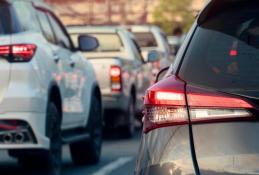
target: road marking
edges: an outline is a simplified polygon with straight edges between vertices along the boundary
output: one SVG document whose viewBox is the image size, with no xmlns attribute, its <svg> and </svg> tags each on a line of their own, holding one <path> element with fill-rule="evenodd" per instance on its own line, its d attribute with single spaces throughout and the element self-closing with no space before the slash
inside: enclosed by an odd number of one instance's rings
<svg viewBox="0 0 259 175">
<path fill-rule="evenodd" d="M 122 157 L 110 163 L 103 167 L 98 171 L 92 174 L 93 175 L 107 175 L 113 171 L 126 164 L 134 159 L 133 157 Z"/>
</svg>

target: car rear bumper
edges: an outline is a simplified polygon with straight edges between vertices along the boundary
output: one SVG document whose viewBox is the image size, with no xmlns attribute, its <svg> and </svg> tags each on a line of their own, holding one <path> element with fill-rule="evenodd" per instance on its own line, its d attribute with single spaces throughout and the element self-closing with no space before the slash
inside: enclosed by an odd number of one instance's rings
<svg viewBox="0 0 259 175">
<path fill-rule="evenodd" d="M 102 97 L 104 108 L 104 110 L 110 110 L 108 111 L 115 110 L 124 112 L 127 111 L 128 107 L 128 105 L 129 97 L 128 97 L 123 94 L 114 94 L 112 95 L 103 95 Z"/>
<path fill-rule="evenodd" d="M 7 134 L 12 133 L 10 134 L 13 139 L 13 141 L 7 142 L 1 142 L 0 145 L 0 149 L 10 150 L 17 149 L 49 149 L 49 139 L 45 136 L 46 131 L 45 126 L 46 120 L 46 114 L 42 113 L 6 113 L 4 114 L 0 114 L 0 122 L 7 121 L 21 121 L 27 125 L 23 128 L 27 128 L 28 133 L 30 140 L 29 138 L 27 142 L 19 142 L 15 140 L 15 136 L 14 135 L 21 132 L 21 128 L 20 128 L 19 124 L 15 124 L 19 127 L 7 130 L 2 128 L 4 127 L 0 125 L 1 132 L 4 134 L 6 133 Z"/>
<path fill-rule="evenodd" d="M 127 114 L 129 102 L 129 98 L 123 94 L 115 94 L 111 95 L 103 95 L 102 100 L 103 100 L 104 112 L 104 119 L 106 127 L 107 128 L 117 128 L 126 124 L 128 120 L 127 119 Z"/>
</svg>

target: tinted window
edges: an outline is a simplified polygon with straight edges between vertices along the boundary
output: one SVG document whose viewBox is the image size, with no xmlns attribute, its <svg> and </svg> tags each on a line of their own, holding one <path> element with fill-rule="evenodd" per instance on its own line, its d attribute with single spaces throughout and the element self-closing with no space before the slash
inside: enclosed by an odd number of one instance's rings
<svg viewBox="0 0 259 175">
<path fill-rule="evenodd" d="M 55 43 L 55 39 L 52 29 L 50 25 L 49 20 L 45 12 L 38 10 L 37 9 L 37 13 L 41 28 L 44 35 L 47 40 L 52 43 Z"/>
<path fill-rule="evenodd" d="M 16 18 L 15 17 L 14 12 L 10 5 L 9 5 L 6 3 L 0 2 L 0 35 L 14 33 L 19 31 L 20 30 L 18 22 Z"/>
<path fill-rule="evenodd" d="M 122 42 L 119 35 L 115 33 L 114 34 L 110 33 L 104 34 L 106 33 L 100 33 L 96 34 L 92 33 L 91 34 L 87 34 L 96 38 L 98 38 L 97 39 L 99 43 L 99 47 L 93 52 L 118 52 L 124 49 Z M 72 34 L 72 39 L 75 44 L 76 45 L 77 45 L 78 39 L 78 35 L 76 34 Z"/>
<path fill-rule="evenodd" d="M 21 25 L 22 30 L 25 31 L 33 30 L 34 31 L 40 31 L 40 28 L 36 17 L 34 8 L 33 8 L 31 3 L 20 1 L 15 1 L 13 4 L 13 6 L 16 12 L 18 18 Z"/>
<path fill-rule="evenodd" d="M 50 22 L 54 30 L 55 36 L 56 36 L 57 44 L 63 47 L 70 49 L 72 48 L 70 42 L 70 41 L 64 30 L 64 29 L 56 18 L 56 17 L 52 15 L 48 15 L 50 20 Z"/>
<path fill-rule="evenodd" d="M 135 36 L 138 43 L 140 47 L 156 47 L 157 45 L 156 39 L 155 38 L 153 34 L 154 33 L 149 32 L 148 34 L 148 32 L 144 33 L 145 32 L 141 33 L 143 32 L 139 33 L 134 33 Z"/>
<path fill-rule="evenodd" d="M 194 35 L 194 37 L 187 52 L 180 72 L 180 76 L 189 83 L 200 85 L 228 92 L 251 96 L 259 97 L 259 19 L 259 11 L 258 7 L 246 6 L 241 7 L 232 7 L 216 14 L 208 20 L 199 25 Z"/>
</svg>

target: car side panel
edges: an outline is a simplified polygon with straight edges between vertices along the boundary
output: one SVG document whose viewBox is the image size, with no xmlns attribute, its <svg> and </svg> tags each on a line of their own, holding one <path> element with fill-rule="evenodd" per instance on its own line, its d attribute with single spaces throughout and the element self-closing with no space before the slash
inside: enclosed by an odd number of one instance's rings
<svg viewBox="0 0 259 175">
<path fill-rule="evenodd" d="M 191 175 L 195 173 L 193 166 L 190 146 L 189 137 L 189 126 L 175 126 L 173 127 L 169 127 L 156 129 L 152 131 L 147 134 L 143 134 L 140 147 L 138 160 L 137 161 L 137 165 L 135 171 L 135 175 Z"/>
<path fill-rule="evenodd" d="M 93 94 L 91 93 L 94 93 L 94 87 L 95 89 L 97 84 L 98 85 L 93 67 L 89 60 L 86 59 L 84 55 L 80 52 L 74 52 L 72 57 L 75 57 L 73 58 L 76 62 L 76 72 L 80 77 L 78 80 L 79 86 L 76 97 L 80 102 L 79 101 L 81 108 L 82 106 L 82 114 L 78 124 L 85 127 L 89 119 L 90 110 L 92 99 Z"/>
<path fill-rule="evenodd" d="M 28 32 L 25 32 L 17 34 L 13 34 L 11 43 L 14 44 L 32 43 L 36 45 L 37 49 L 35 54 L 32 60 L 28 63 L 11 63 L 11 77 L 10 84 L 8 90 L 9 91 L 5 98 L 6 101 L 2 103 L 6 103 L 13 98 L 19 97 L 15 107 L 13 106 L 12 112 L 14 112 L 15 108 L 20 109 L 24 112 L 28 112 L 28 110 L 32 110 L 45 113 L 46 112 L 46 108 L 48 93 L 49 86 L 50 82 L 55 81 L 54 75 L 57 70 L 54 61 L 51 56 L 52 56 L 52 51 L 47 42 L 40 33 L 34 32 L 36 33 Z M 26 109 L 26 102 L 30 103 L 33 107 L 29 106 Z M 23 103 L 18 103 L 19 99 L 24 101 Z M 25 97 L 31 97 L 26 100 Z M 16 106 L 19 104 L 22 106 Z"/>
<path fill-rule="evenodd" d="M 202 175 L 226 175 L 245 174 L 250 175 L 259 174 L 259 141 L 258 137 L 259 129 L 259 122 L 231 122 L 229 123 L 206 124 L 200 125 L 193 125 L 193 132 L 194 142 L 198 164 Z"/>
</svg>

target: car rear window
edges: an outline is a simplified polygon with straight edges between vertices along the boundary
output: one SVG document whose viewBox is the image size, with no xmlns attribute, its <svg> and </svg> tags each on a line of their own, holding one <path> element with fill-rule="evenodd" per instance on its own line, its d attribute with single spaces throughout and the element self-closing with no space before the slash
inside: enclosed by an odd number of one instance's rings
<svg viewBox="0 0 259 175">
<path fill-rule="evenodd" d="M 12 18 L 10 9 L 10 5 L 9 5 L 6 3 L 1 3 L 0 1 L 0 35 L 2 35 L 12 33 Z"/>
<path fill-rule="evenodd" d="M 154 33 L 148 32 L 135 32 L 134 34 L 138 44 L 141 47 L 157 47 L 157 43 L 155 38 L 153 34 Z"/>
<path fill-rule="evenodd" d="M 91 52 L 119 52 L 123 50 L 124 48 L 123 44 L 119 35 L 115 33 L 88 33 L 87 35 L 93 36 L 93 37 L 97 38 L 97 39 L 99 43 L 99 47 L 93 51 Z M 78 34 L 72 34 L 71 36 L 73 41 L 76 46 L 78 46 Z"/>
<path fill-rule="evenodd" d="M 180 77 L 189 83 L 215 89 L 226 92 L 255 97 L 259 98 L 259 10 L 258 6 L 246 5 L 247 6 L 233 6 L 219 11 L 198 26 L 188 49 L 185 55 L 182 66 L 179 73 Z"/>
</svg>

